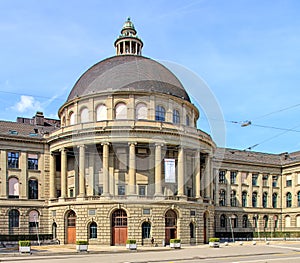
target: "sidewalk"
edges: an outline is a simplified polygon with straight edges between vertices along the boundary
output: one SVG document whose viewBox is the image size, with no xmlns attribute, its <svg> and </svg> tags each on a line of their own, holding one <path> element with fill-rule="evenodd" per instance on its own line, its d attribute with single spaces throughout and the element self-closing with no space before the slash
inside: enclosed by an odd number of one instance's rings
<svg viewBox="0 0 300 263">
<path fill-rule="evenodd" d="M 289 250 L 296 250 L 300 251 L 300 242 L 272 242 L 268 245 L 264 242 L 256 242 L 256 246 L 251 242 L 243 242 L 242 244 L 238 242 L 234 243 L 230 243 L 226 246 L 223 242 L 219 248 L 211 248 L 207 245 L 199 245 L 195 246 L 183 245 L 181 249 L 172 249 L 169 247 L 158 247 L 138 246 L 137 250 L 127 250 L 125 246 L 117 246 L 89 245 L 88 252 L 76 252 L 76 245 L 51 245 L 31 246 L 32 254 L 20 254 L 17 247 L 11 248 L 0 248 L 0 262 L 7 261 L 20 261 L 25 259 L 35 260 L 47 257 L 47 259 L 55 259 L 83 255 L 87 253 L 92 255 L 95 254 L 101 254 L 104 256 L 105 254 L 124 253 L 137 253 L 137 256 L 149 252 L 154 252 L 151 257 L 155 258 L 159 253 L 155 252 L 162 252 L 160 253 L 169 252 L 165 254 L 169 256 L 172 250 L 176 256 L 187 257 L 212 258 L 225 257 L 232 256 L 258 254 L 264 255 L 269 254 L 282 253 L 287 246 L 290 246 Z"/>
</svg>

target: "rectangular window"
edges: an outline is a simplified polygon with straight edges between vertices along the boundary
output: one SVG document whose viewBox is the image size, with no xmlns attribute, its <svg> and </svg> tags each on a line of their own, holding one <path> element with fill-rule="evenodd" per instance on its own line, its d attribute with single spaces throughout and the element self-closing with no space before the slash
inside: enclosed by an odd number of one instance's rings
<svg viewBox="0 0 300 263">
<path fill-rule="evenodd" d="M 100 185 L 98 187 L 98 195 L 102 195 L 103 193 L 103 187 L 104 186 Z"/>
<path fill-rule="evenodd" d="M 123 185 L 119 185 L 118 188 L 118 195 L 125 195 L 125 186 Z"/>
<path fill-rule="evenodd" d="M 38 170 L 38 154 L 28 154 L 28 169 L 33 170 Z"/>
<path fill-rule="evenodd" d="M 8 168 L 19 168 L 19 153 L 17 152 L 8 152 Z"/>
<path fill-rule="evenodd" d="M 143 209 L 143 214 L 146 215 L 150 215 L 150 209 Z"/>
<path fill-rule="evenodd" d="M 91 216 L 95 216 L 96 214 L 96 210 L 94 209 L 89 209 L 88 211 L 88 215 Z"/>
<path fill-rule="evenodd" d="M 292 176 L 291 175 L 287 175 L 286 178 L 286 185 L 287 187 L 291 187 L 292 185 Z"/>
<path fill-rule="evenodd" d="M 146 186 L 144 185 L 139 185 L 138 188 L 139 196 L 146 196 Z"/>
<path fill-rule="evenodd" d="M 268 186 L 268 175 L 263 175 L 263 186 Z"/>
<path fill-rule="evenodd" d="M 225 184 L 225 175 L 226 171 L 222 170 L 220 171 L 219 172 L 219 183 L 221 184 Z"/>
<path fill-rule="evenodd" d="M 246 172 L 242 172 L 241 177 L 242 175 L 242 184 L 247 184 L 247 173 Z"/>
<path fill-rule="evenodd" d="M 196 216 L 196 211 L 195 210 L 191 210 L 190 212 L 190 216 Z"/>
<path fill-rule="evenodd" d="M 74 197 L 74 188 L 70 188 L 69 191 L 69 197 L 72 197 L 70 198 Z"/>
<path fill-rule="evenodd" d="M 236 180 L 237 172 L 235 171 L 231 171 L 230 174 L 230 180 L 231 184 L 236 184 Z"/>
<path fill-rule="evenodd" d="M 278 185 L 277 186 L 278 176 L 272 176 L 272 185 L 273 187 L 277 187 Z"/>
<path fill-rule="evenodd" d="M 258 174 L 252 174 L 252 184 L 253 186 L 257 186 L 258 176 Z"/>
</svg>

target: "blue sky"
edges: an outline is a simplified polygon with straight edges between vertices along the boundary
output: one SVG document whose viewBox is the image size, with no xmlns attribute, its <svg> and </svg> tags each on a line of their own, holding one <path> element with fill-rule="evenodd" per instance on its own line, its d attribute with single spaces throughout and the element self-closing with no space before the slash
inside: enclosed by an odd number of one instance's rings
<svg viewBox="0 0 300 263">
<path fill-rule="evenodd" d="M 57 117 L 57 111 L 64 102 L 77 79 L 92 65 L 105 58 L 115 55 L 113 44 L 126 18 L 130 16 L 144 44 L 143 55 L 154 59 L 174 62 L 185 67 L 200 77 L 207 85 L 221 108 L 226 127 L 226 146 L 216 138 L 219 145 L 234 148 L 275 153 L 300 151 L 300 121 L 299 117 L 300 103 L 300 20 L 299 16 L 300 2 L 296 0 L 269 0 L 259 1 L 253 0 L 153 1 L 42 0 L 0 0 L 0 100 L 1 106 L 0 119 L 14 121 L 17 116 L 32 117 L 37 110 L 42 110 L 47 117 Z M 218 117 L 206 118 L 204 109 L 198 127 L 210 133 L 210 126 L 218 127 L 222 119 Z M 187 88 L 196 102 L 204 99 L 201 90 Z M 248 127 L 240 127 L 243 121 L 252 121 Z"/>
</svg>

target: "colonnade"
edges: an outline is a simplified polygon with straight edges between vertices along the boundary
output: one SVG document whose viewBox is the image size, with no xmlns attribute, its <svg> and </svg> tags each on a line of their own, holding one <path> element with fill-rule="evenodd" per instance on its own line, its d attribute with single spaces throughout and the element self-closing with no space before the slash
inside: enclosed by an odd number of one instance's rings
<svg viewBox="0 0 300 263">
<path fill-rule="evenodd" d="M 178 147 L 177 168 L 177 197 L 182 198 L 186 198 L 185 184 L 187 180 L 187 176 L 193 176 L 193 197 L 197 199 L 202 198 L 211 198 L 213 186 L 212 179 L 211 156 L 206 153 L 202 153 L 199 148 L 193 150 L 182 147 Z M 67 168 L 67 148 L 62 148 L 58 151 L 52 152 L 50 159 L 50 192 L 50 199 L 56 199 L 56 159 L 55 155 L 59 154 L 61 163 L 60 182 L 61 198 L 68 198 L 68 188 L 67 177 L 68 173 Z M 136 142 L 128 142 L 128 162 L 127 173 L 128 175 L 126 195 L 129 196 L 136 196 L 137 194 L 136 156 Z M 154 197 L 163 197 L 163 176 L 162 172 L 164 163 L 162 153 L 164 144 L 158 143 L 155 144 L 154 159 Z M 103 191 L 102 196 L 111 196 L 109 185 L 113 183 L 109 165 L 111 156 L 110 155 L 110 143 L 105 142 L 101 144 L 102 148 L 102 173 L 103 179 L 102 183 L 103 187 Z M 77 197 L 83 197 L 87 196 L 86 190 L 85 161 L 87 145 L 80 145 L 78 148 L 78 188 Z M 192 175 L 186 175 L 186 150 L 192 151 L 194 160 L 193 165 L 193 171 Z M 205 163 L 201 163 L 201 155 L 205 154 Z"/>
</svg>

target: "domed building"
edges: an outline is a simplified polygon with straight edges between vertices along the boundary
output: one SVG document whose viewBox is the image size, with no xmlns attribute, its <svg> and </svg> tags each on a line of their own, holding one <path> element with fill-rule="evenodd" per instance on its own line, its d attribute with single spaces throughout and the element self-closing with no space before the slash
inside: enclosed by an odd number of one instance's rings
<svg viewBox="0 0 300 263">
<path fill-rule="evenodd" d="M 152 237 L 158 242 L 168 244 L 171 238 L 181 238 L 183 243 L 205 243 L 208 237 L 213 235 L 214 214 L 211 199 L 212 185 L 204 182 L 210 182 L 211 168 L 211 157 L 216 146 L 209 135 L 197 129 L 196 122 L 199 116 L 199 111 L 191 102 L 189 96 L 176 76 L 163 65 L 151 59 L 142 56 L 143 41 L 137 37 L 133 23 L 128 19 L 121 30 L 121 34 L 114 43 L 117 55 L 99 62 L 86 71 L 78 80 L 71 91 L 66 102 L 59 110 L 59 117 L 61 121 L 61 128 L 50 134 L 48 139 L 51 155 L 50 193 L 49 212 L 55 226 L 58 239 L 65 243 L 74 243 L 76 239 L 87 239 L 91 242 L 110 245 L 124 244 L 128 238 L 137 240 L 138 244 L 148 243 Z"/>
<path fill-rule="evenodd" d="M 279 237 L 290 238 L 300 236 L 300 152 L 273 154 L 218 148 L 208 134 L 196 128 L 199 113 L 182 84 L 170 70 L 156 61 L 142 56 L 143 41 L 138 37 L 133 23 L 128 19 L 124 24 L 121 33 L 114 43 L 117 55 L 99 62 L 86 71 L 76 82 L 67 99 L 58 112 L 59 120 L 46 118 L 41 111 L 32 118 L 18 117 L 16 122 L 0 121 L 0 242 L 15 241 L 22 239 L 39 240 L 53 240 L 62 244 L 72 244 L 79 240 L 87 240 L 89 244 L 122 245 L 129 239 L 135 239 L 138 245 L 151 245 L 152 237 L 158 246 L 168 245 L 173 238 L 179 238 L 183 244 L 202 244 L 208 242 L 209 237 L 220 237 L 226 240 Z"/>
</svg>

